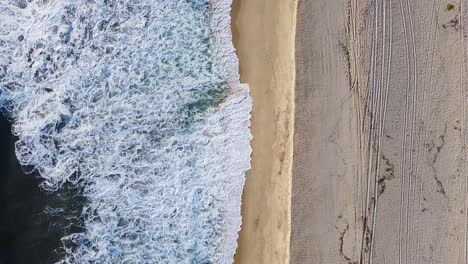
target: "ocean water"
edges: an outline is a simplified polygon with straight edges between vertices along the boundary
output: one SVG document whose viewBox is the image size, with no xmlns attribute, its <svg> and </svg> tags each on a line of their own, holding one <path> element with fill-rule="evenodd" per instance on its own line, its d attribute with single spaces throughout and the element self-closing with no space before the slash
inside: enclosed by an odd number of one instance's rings
<svg viewBox="0 0 468 264">
<path fill-rule="evenodd" d="M 0 106 L 4 115 L 13 122 L 13 134 L 18 137 L 15 147 L 18 160 L 26 172 L 41 175 L 41 189 L 53 194 L 73 185 L 85 200 L 81 214 L 84 230 L 63 236 L 61 250 L 65 253 L 61 263 L 231 263 L 236 246 L 237 233 L 240 227 L 240 200 L 246 172 L 250 167 L 250 121 L 251 101 L 247 86 L 239 84 L 237 59 L 233 50 L 230 29 L 230 0 L 0 0 Z M 60 214 L 60 210 L 54 210 L 49 214 Z"/>
</svg>

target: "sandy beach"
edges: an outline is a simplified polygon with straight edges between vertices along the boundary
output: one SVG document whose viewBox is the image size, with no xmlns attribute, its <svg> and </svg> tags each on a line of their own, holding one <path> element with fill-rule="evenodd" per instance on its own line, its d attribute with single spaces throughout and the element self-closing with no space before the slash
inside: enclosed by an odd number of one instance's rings
<svg viewBox="0 0 468 264">
<path fill-rule="evenodd" d="M 243 196 L 242 209 L 243 224 L 238 241 L 239 244 L 235 258 L 235 263 L 288 263 L 289 256 L 290 226 L 290 209 L 292 154 L 292 137 L 294 102 L 294 55 L 295 21 L 296 2 L 279 0 L 233 0 L 232 21 L 233 40 L 240 62 L 240 75 L 242 83 L 249 83 L 253 99 L 252 128 L 253 140 L 252 169 L 248 172 Z"/>
<path fill-rule="evenodd" d="M 467 263 L 467 217 L 466 125 L 467 83 L 466 2 L 389 0 L 385 1 L 354 0 L 350 1 L 328 0 L 299 0 L 297 18 L 296 61 L 296 98 L 291 226 L 291 263 L 444 263 Z"/>
</svg>

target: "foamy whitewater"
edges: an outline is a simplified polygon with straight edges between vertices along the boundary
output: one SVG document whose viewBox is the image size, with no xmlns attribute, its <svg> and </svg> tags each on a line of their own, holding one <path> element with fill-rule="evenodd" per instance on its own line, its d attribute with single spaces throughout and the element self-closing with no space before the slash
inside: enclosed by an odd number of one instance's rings
<svg viewBox="0 0 468 264">
<path fill-rule="evenodd" d="M 14 121 L 13 133 L 19 137 L 16 147 L 17 158 L 25 169 L 36 170 L 44 180 L 41 186 L 48 191 L 56 191 L 68 182 L 81 187 L 87 200 L 83 212 L 85 232 L 70 235 L 62 239 L 66 254 L 63 263 L 232 263 L 241 221 L 240 204 L 245 172 L 250 168 L 250 118 L 251 102 L 247 87 L 239 84 L 237 59 L 233 50 L 230 29 L 230 0 L 0 0 L 0 104 L 4 113 Z"/>
</svg>

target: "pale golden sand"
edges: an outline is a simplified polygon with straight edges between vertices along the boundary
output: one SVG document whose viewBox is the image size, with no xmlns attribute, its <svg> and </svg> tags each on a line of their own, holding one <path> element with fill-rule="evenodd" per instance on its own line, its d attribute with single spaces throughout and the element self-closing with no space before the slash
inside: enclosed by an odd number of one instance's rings
<svg viewBox="0 0 468 264">
<path fill-rule="evenodd" d="M 253 100 L 252 125 L 253 140 L 252 169 L 248 174 L 244 191 L 242 209 L 243 222 L 239 240 L 239 244 L 235 259 L 236 263 L 257 264 L 266 263 L 270 264 L 279 263 L 288 263 L 289 257 L 291 180 L 293 119 L 294 107 L 294 50 L 296 1 L 274 0 L 233 0 L 232 25 L 234 42 L 240 62 L 240 74 L 242 83 L 249 83 Z"/>
</svg>

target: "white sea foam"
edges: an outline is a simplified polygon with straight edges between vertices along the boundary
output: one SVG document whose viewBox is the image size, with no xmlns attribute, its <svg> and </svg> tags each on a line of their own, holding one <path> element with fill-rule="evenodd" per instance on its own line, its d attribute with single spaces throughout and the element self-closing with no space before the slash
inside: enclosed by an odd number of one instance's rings
<svg viewBox="0 0 468 264">
<path fill-rule="evenodd" d="M 86 231 L 63 238 L 67 256 L 64 262 L 81 263 L 231 263 L 236 246 L 237 233 L 240 226 L 240 201 L 245 172 L 250 166 L 249 124 L 251 104 L 247 86 L 239 84 L 237 61 L 232 44 L 230 29 L 230 0 L 39 0 L 31 3 L 25 0 L 2 0 L 0 5 L 0 102 L 4 110 L 14 121 L 14 133 L 20 138 L 16 145 L 18 159 L 24 167 L 37 170 L 44 179 L 42 187 L 53 192 L 67 182 L 81 186 L 88 201 L 83 212 Z"/>
</svg>

